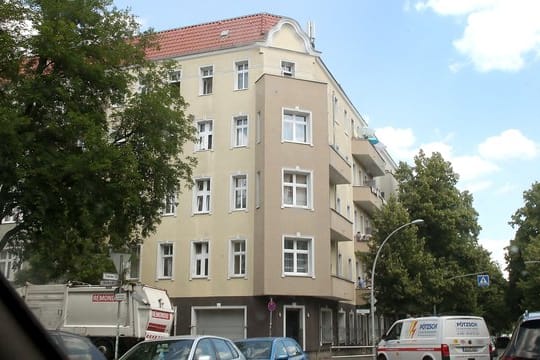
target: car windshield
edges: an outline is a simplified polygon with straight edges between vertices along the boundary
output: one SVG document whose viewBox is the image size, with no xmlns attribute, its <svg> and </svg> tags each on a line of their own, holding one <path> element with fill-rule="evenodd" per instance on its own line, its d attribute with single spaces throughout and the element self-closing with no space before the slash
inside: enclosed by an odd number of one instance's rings
<svg viewBox="0 0 540 360">
<path fill-rule="evenodd" d="M 258 341 L 247 341 L 241 342 L 243 341 L 236 342 L 237 347 L 241 350 L 244 355 L 248 360 L 255 359 L 269 359 L 271 355 L 272 342 L 268 340 L 262 340 Z"/>
<path fill-rule="evenodd" d="M 535 358 L 535 359 L 540 357 L 540 320 L 531 320 L 523 323 L 516 334 L 515 351 L 516 351 L 515 355 L 518 357 L 528 358 Z"/>
<path fill-rule="evenodd" d="M 193 341 L 190 339 L 184 339 L 180 340 L 169 340 L 146 342 L 140 343 L 127 353 L 120 359 L 125 360 L 187 360 Z"/>
</svg>

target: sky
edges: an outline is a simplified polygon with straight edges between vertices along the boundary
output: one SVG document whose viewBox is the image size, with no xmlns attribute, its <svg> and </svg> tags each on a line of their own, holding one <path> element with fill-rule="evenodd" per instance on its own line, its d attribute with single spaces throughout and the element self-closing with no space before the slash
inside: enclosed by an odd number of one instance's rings
<svg viewBox="0 0 540 360">
<path fill-rule="evenodd" d="M 351 0 L 331 1 L 308 0 L 200 0 L 196 1 L 148 0 L 113 0 L 118 8 L 128 8 L 138 17 L 143 29 L 152 28 L 159 31 L 263 12 L 294 18 L 306 31 L 308 21 L 314 22 L 315 46 L 320 52 L 323 61 L 396 162 L 403 161 L 411 164 L 421 148 L 427 155 L 436 150 L 448 161 L 459 176 L 458 189 L 472 192 L 481 230 L 478 242 L 492 254 L 492 259 L 505 269 L 504 252 L 515 232 L 509 223 L 513 214 L 523 205 L 523 192 L 531 189 L 533 183 L 540 179 L 540 0 Z"/>
</svg>

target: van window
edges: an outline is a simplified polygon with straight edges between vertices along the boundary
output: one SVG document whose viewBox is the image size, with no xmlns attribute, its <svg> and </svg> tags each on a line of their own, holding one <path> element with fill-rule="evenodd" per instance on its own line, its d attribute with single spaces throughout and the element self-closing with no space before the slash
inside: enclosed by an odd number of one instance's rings
<svg viewBox="0 0 540 360">
<path fill-rule="evenodd" d="M 388 331 L 386 337 L 385 335 L 385 340 L 398 340 L 400 337 L 403 324 L 402 322 L 397 322 L 399 323 L 394 324 L 394 326 Z"/>
</svg>

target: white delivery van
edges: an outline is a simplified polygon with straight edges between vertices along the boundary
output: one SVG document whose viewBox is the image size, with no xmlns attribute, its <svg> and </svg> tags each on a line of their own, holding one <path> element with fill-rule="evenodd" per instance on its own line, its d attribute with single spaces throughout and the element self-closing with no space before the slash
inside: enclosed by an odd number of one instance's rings
<svg viewBox="0 0 540 360">
<path fill-rule="evenodd" d="M 377 348 L 377 360 L 486 360 L 490 360 L 491 345 L 489 331 L 483 318 L 474 316 L 434 316 L 430 317 L 409 318 L 396 321 L 383 336 Z"/>
</svg>

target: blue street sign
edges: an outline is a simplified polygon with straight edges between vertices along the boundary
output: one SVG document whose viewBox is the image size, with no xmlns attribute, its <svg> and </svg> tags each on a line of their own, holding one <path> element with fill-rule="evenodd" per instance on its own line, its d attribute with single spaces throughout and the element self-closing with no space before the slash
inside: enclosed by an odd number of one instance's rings
<svg viewBox="0 0 540 360">
<path fill-rule="evenodd" d="M 478 287 L 488 287 L 489 285 L 489 275 L 487 274 L 480 274 L 482 275 L 477 275 L 477 283 Z"/>
</svg>

